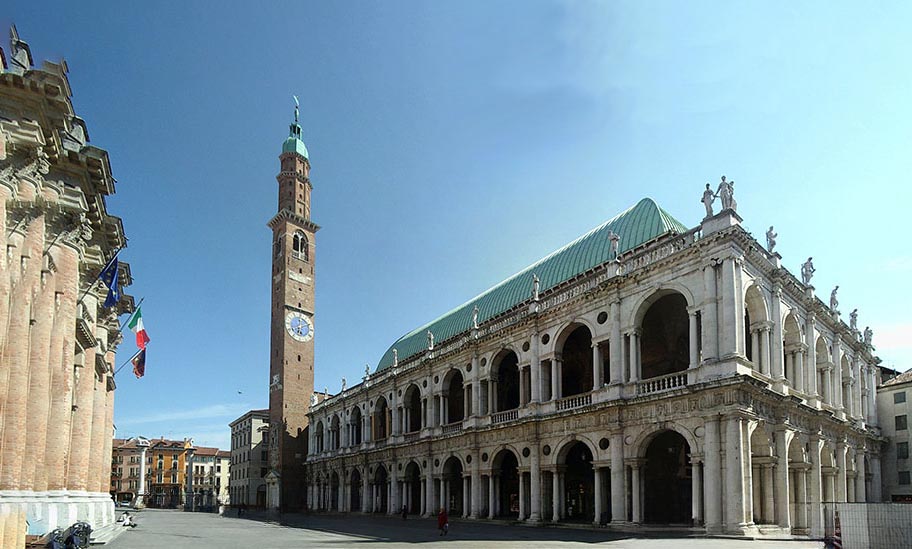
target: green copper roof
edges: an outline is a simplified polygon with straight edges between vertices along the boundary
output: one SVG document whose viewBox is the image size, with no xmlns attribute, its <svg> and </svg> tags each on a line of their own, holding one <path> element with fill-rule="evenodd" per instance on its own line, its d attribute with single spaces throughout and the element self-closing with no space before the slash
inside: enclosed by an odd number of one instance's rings
<svg viewBox="0 0 912 549">
<path fill-rule="evenodd" d="M 309 158 L 307 149 L 303 141 L 290 135 L 284 142 L 282 148 L 282 153 L 295 153 L 299 154 L 305 158 Z"/>
<path fill-rule="evenodd" d="M 540 278 L 540 292 L 544 292 L 611 259 L 609 232 L 612 231 L 620 236 L 619 253 L 623 253 L 668 232 L 682 233 L 687 232 L 687 228 L 660 207 L 651 199 L 645 198 L 632 207 L 572 242 L 441 317 L 408 333 L 395 342 L 382 357 L 377 367 L 377 371 L 389 368 L 393 362 L 393 349 L 397 350 L 400 362 L 425 351 L 427 347 L 426 331 L 430 330 L 434 334 L 435 342 L 441 343 L 456 335 L 471 329 L 473 308 L 477 305 L 479 324 L 511 309 L 531 297 L 533 273 Z"/>
</svg>

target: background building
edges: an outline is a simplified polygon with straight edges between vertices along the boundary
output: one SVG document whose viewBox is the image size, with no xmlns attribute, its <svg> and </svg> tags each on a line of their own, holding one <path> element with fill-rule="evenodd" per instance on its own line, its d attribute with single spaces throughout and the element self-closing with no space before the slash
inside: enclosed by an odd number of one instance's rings
<svg viewBox="0 0 912 549">
<path fill-rule="evenodd" d="M 141 499 L 140 495 L 145 493 L 145 478 L 147 454 L 147 450 L 150 444 L 148 440 L 142 437 L 136 437 L 128 439 L 122 439 L 114 438 L 113 444 L 110 494 L 116 503 L 122 505 L 140 505 Z"/>
<path fill-rule="evenodd" d="M 229 504 L 229 480 L 230 452 L 220 450 L 213 447 L 196 447 L 188 464 L 192 472 L 192 480 L 191 491 L 193 499 L 193 510 L 216 511 L 219 504 Z"/>
<path fill-rule="evenodd" d="M 249 506 L 265 507 L 267 502 L 266 497 L 266 477 L 269 465 L 268 453 L 269 449 L 269 410 L 252 410 L 230 423 L 231 433 L 229 496 L 232 505 L 245 504 Z"/>
<path fill-rule="evenodd" d="M 429 515 L 446 506 L 454 517 L 504 517 L 535 523 L 696 524 L 710 534 L 823 536 L 825 502 L 881 501 L 881 439 L 874 397 L 880 374 L 869 331 L 859 332 L 855 316 L 843 322 L 834 290 L 828 304 L 816 297 L 810 260 L 799 279 L 782 266 L 771 235 L 764 246 L 743 228 L 723 177 L 723 211 L 713 215 L 710 190 L 706 217 L 694 227 L 683 225 L 648 198 L 514 276 L 393 343 L 363 382 L 309 408 L 308 505 L 318 509 L 394 513 L 404 506 L 412 513 Z"/>
<path fill-rule="evenodd" d="M 883 471 L 884 499 L 891 501 L 912 503 L 912 460 L 910 460 L 910 434 L 909 420 L 912 415 L 912 369 L 885 382 L 878 388 L 877 401 L 883 436 L 888 440 L 884 448 Z"/>
<path fill-rule="evenodd" d="M 126 242 L 121 220 L 106 211 L 106 196 L 114 194 L 115 184 L 107 152 L 90 144 L 86 124 L 74 111 L 65 62 L 44 62 L 40 68 L 34 67 L 30 49 L 12 28 L 9 52 L 0 51 L 0 250 L 0 438 L 0 547 L 23 547 L 26 533 L 38 534 L 82 520 L 90 522 L 96 531 L 114 522 L 110 493 L 113 425 L 115 351 L 120 340 L 118 315 L 132 311 L 133 299 L 124 295 L 113 309 L 102 306 L 107 290 L 95 281 L 102 268 Z M 119 269 L 119 292 L 131 282 L 129 266 L 121 261 Z"/>
<path fill-rule="evenodd" d="M 188 457 L 193 453 L 192 441 L 188 438 L 179 441 L 166 439 L 162 438 L 150 440 L 150 444 L 147 454 L 147 471 L 146 484 L 148 488 L 145 503 L 148 507 L 163 508 L 177 508 L 183 504 L 186 491 L 185 487 Z"/>
</svg>

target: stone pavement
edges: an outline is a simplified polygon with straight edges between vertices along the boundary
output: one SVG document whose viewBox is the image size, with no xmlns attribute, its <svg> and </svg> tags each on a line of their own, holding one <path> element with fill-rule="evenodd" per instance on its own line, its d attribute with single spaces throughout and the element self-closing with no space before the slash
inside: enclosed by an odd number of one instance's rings
<svg viewBox="0 0 912 549">
<path fill-rule="evenodd" d="M 254 513 L 241 517 L 150 509 L 136 513 L 137 527 L 124 532 L 107 546 L 114 549 L 254 548 L 258 549 L 304 547 L 342 547 L 399 548 L 412 547 L 417 543 L 438 543 L 455 549 L 588 547 L 595 544 L 614 549 L 772 549 L 782 547 L 789 549 L 821 548 L 821 543 L 794 541 L 761 541 L 691 537 L 673 537 L 668 532 L 628 533 L 611 532 L 604 530 L 543 527 L 539 528 L 495 522 L 451 521 L 449 536 L 441 537 L 436 529 L 436 519 L 408 519 L 355 515 L 312 515 L 286 514 L 280 523 L 264 515 Z"/>
</svg>

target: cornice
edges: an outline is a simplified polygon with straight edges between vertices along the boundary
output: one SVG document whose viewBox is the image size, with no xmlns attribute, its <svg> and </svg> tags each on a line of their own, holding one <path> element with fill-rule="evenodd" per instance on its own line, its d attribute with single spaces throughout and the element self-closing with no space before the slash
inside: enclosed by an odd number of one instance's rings
<svg viewBox="0 0 912 549">
<path fill-rule="evenodd" d="M 316 233 L 321 227 L 310 220 L 292 212 L 286 208 L 281 209 L 267 224 L 271 229 L 275 230 L 280 222 L 288 222 L 308 230 L 313 233 Z"/>
</svg>

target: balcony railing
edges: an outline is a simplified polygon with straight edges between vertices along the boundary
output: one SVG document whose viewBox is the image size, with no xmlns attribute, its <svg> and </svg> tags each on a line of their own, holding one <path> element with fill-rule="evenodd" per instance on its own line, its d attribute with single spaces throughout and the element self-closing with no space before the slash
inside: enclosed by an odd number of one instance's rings
<svg viewBox="0 0 912 549">
<path fill-rule="evenodd" d="M 405 442 L 410 442 L 418 440 L 419 436 L 420 436 L 420 432 L 413 432 L 409 433 L 405 433 L 403 436 Z"/>
<path fill-rule="evenodd" d="M 687 372 L 677 372 L 658 377 L 647 379 L 639 382 L 637 386 L 637 395 L 643 395 L 657 393 L 683 387 L 687 385 Z"/>
<path fill-rule="evenodd" d="M 592 403 L 592 394 L 586 394 L 584 395 L 576 395 L 564 398 L 556 402 L 556 407 L 558 411 L 574 409 L 588 405 Z"/>
<path fill-rule="evenodd" d="M 442 426 L 442 433 L 445 435 L 456 433 L 462 430 L 462 422 L 460 421 Z"/>
<path fill-rule="evenodd" d="M 502 423 L 515 420 L 518 418 L 518 412 L 517 408 L 512 410 L 509 410 L 492 414 L 491 419 L 491 423 L 494 424 Z"/>
</svg>

